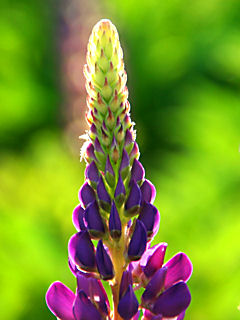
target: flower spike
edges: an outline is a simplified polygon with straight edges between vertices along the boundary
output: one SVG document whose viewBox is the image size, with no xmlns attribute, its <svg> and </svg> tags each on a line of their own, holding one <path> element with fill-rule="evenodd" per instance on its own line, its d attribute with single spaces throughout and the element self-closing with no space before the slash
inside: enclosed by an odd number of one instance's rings
<svg viewBox="0 0 240 320">
<path fill-rule="evenodd" d="M 127 76 L 124 65 L 123 54 L 116 28 L 110 20 L 102 19 L 95 25 L 89 38 L 84 75 L 86 79 L 87 107 L 86 118 L 89 128 L 84 137 L 85 141 L 81 151 L 81 158 L 86 161 L 85 180 L 79 192 L 80 203 L 74 209 L 72 219 L 77 232 L 70 239 L 68 245 L 68 265 L 77 281 L 77 289 L 73 292 L 60 282 L 53 283 L 47 291 L 46 300 L 48 307 L 59 320 L 141 320 L 163 320 L 168 319 L 183 320 L 187 308 L 192 298 L 186 283 L 192 272 L 192 265 L 188 257 L 183 253 L 178 253 L 164 264 L 164 260 L 167 243 L 161 243 L 151 247 L 151 241 L 159 229 L 160 213 L 153 203 L 156 195 L 156 190 L 152 183 L 145 178 L 145 170 L 139 159 L 140 154 L 130 110 L 130 104 L 128 100 Z M 101 281 L 109 281 L 112 293 L 113 310 L 111 310 L 107 294 Z M 140 308 L 135 293 L 140 287 L 143 291 Z"/>
</svg>

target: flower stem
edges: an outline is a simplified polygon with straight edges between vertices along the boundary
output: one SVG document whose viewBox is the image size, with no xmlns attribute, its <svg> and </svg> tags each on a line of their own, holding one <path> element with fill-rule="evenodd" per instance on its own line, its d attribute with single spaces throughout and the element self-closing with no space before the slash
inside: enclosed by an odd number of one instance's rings
<svg viewBox="0 0 240 320">
<path fill-rule="evenodd" d="M 118 242 L 115 242 L 113 246 L 109 247 L 115 272 L 115 276 L 112 283 L 111 287 L 113 299 L 114 311 L 114 320 L 120 320 L 122 319 L 119 314 L 117 310 L 118 309 L 119 297 L 119 293 L 122 275 L 126 267 L 126 262 L 124 257 L 125 243 L 126 239 L 124 238 L 126 237 L 125 232 L 126 226 L 123 226 L 122 230 L 123 230 L 122 236 Z"/>
</svg>

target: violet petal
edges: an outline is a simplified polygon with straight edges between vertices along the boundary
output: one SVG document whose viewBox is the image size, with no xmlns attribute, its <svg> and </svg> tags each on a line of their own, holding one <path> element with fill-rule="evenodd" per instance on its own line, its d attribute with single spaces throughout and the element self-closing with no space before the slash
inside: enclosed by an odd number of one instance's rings
<svg viewBox="0 0 240 320">
<path fill-rule="evenodd" d="M 94 201 L 96 199 L 94 190 L 92 188 L 86 181 L 81 188 L 79 192 L 79 198 L 81 202 L 85 207 L 90 203 Z"/>
<path fill-rule="evenodd" d="M 102 240 L 99 240 L 97 247 L 96 254 L 96 260 L 98 271 L 100 275 L 103 280 L 109 280 L 113 278 L 114 277 L 113 266 L 111 259 L 108 254 L 103 245 Z"/>
<path fill-rule="evenodd" d="M 128 154 L 125 149 L 123 149 L 122 156 L 122 158 L 119 171 L 121 172 L 122 170 L 129 166 L 129 158 Z"/>
<path fill-rule="evenodd" d="M 144 202 L 139 216 L 138 219 L 142 221 L 144 224 L 148 234 L 150 236 L 152 235 L 155 230 L 155 233 L 157 228 L 158 230 L 159 224 L 160 216 L 158 211 L 156 207 L 149 203 Z"/>
<path fill-rule="evenodd" d="M 130 284 L 131 286 L 133 285 L 132 276 L 131 272 L 129 271 L 124 271 L 122 275 L 120 286 L 119 295 L 119 299 L 121 299 L 121 298 L 126 292 Z"/>
<path fill-rule="evenodd" d="M 168 269 L 165 282 L 165 288 L 167 288 L 178 281 L 181 280 L 186 282 L 190 277 L 192 273 L 192 264 L 190 260 L 187 255 L 181 252 L 177 254 L 166 263 L 165 265 Z"/>
<path fill-rule="evenodd" d="M 178 315 L 186 309 L 189 305 L 191 300 L 191 296 L 189 290 L 187 286 L 184 282 L 181 281 L 171 287 L 162 293 L 157 299 L 153 307 L 153 313 L 158 314 L 162 314 L 163 317 L 174 317 Z"/>
<path fill-rule="evenodd" d="M 75 320 L 92 320 L 92 319 L 96 320 L 100 320 L 102 319 L 101 315 L 96 308 L 89 299 L 83 290 L 80 290 L 77 295 L 73 308 L 73 313 L 75 317 Z"/>
<path fill-rule="evenodd" d="M 75 295 L 70 289 L 60 282 L 55 282 L 50 285 L 50 286 L 46 294 L 46 302 L 48 307 L 55 316 L 62 320 L 74 320 L 72 309 L 75 298 Z"/>
<path fill-rule="evenodd" d="M 121 222 L 118 211 L 116 207 L 114 200 L 112 203 L 110 215 L 109 220 L 109 230 L 112 238 L 117 239 L 121 237 L 121 231 L 122 229 Z"/>
<path fill-rule="evenodd" d="M 134 159 L 131 171 L 131 179 L 135 181 L 136 182 L 142 181 L 144 177 L 145 173 L 145 171 L 141 163 L 136 159 Z"/>
<path fill-rule="evenodd" d="M 87 227 L 90 233 L 96 236 L 97 237 L 102 235 L 105 231 L 104 225 L 100 214 L 99 211 L 98 205 L 96 201 L 94 201 L 88 205 L 85 211 L 85 218 L 87 223 Z"/>
<path fill-rule="evenodd" d="M 176 320 L 183 320 L 185 316 L 185 311 L 184 311 L 182 312 L 181 312 L 178 316 Z"/>
<path fill-rule="evenodd" d="M 100 177 L 97 187 L 97 192 L 99 200 L 104 202 L 105 203 L 111 204 L 111 200 L 109 195 L 107 191 L 104 183 L 102 177 Z"/>
<path fill-rule="evenodd" d="M 147 233 L 144 225 L 140 220 L 136 220 L 136 223 L 135 227 L 131 240 L 129 244 L 128 251 L 128 255 L 129 259 L 135 261 L 140 259 L 146 248 L 147 240 Z"/>
<path fill-rule="evenodd" d="M 154 275 L 150 281 L 147 285 L 145 290 L 142 296 L 142 300 L 144 304 L 145 303 L 154 299 L 160 293 L 164 286 L 164 282 L 166 277 L 167 272 L 167 268 L 165 267 L 163 267 L 156 271 Z"/>
<path fill-rule="evenodd" d="M 147 277 L 151 277 L 158 269 L 162 267 L 164 259 L 167 246 L 167 243 L 162 243 L 158 245 L 157 248 L 153 253 L 148 260 L 146 265 L 144 268 L 144 273 Z"/>
<path fill-rule="evenodd" d="M 86 230 L 86 226 L 84 220 L 84 209 L 80 206 L 82 205 L 78 205 L 73 211 L 72 220 L 74 225 L 77 230 L 77 231 L 81 231 Z"/>
<path fill-rule="evenodd" d="M 128 211 L 130 211 L 137 207 L 140 207 L 141 199 L 141 192 L 139 187 L 135 181 L 132 181 L 130 185 L 131 189 L 127 200 L 125 205 L 125 209 Z"/>
<path fill-rule="evenodd" d="M 102 148 L 98 138 L 96 137 L 94 145 L 96 151 L 100 153 L 104 154 L 104 152 Z"/>
<path fill-rule="evenodd" d="M 119 175 L 117 184 L 114 195 L 115 199 L 116 202 L 118 206 L 121 206 L 123 203 L 125 199 L 126 192 L 121 175 Z"/>
<path fill-rule="evenodd" d="M 69 241 L 68 247 L 69 255 L 70 259 L 77 265 L 83 269 L 88 271 L 92 271 L 95 270 L 96 264 L 94 247 L 88 232 L 86 231 L 82 231 L 78 233 L 74 235 L 73 235 Z"/>
<path fill-rule="evenodd" d="M 144 201 L 152 203 L 154 202 L 156 194 L 156 190 L 154 186 L 150 181 L 146 179 L 141 186 L 140 191 L 141 189 L 142 202 Z"/>
<path fill-rule="evenodd" d="M 106 315 L 109 314 L 109 310 L 110 306 L 109 304 L 108 297 L 104 288 L 100 280 L 95 279 L 91 277 L 89 279 L 89 289 L 91 298 L 97 305 L 100 312 L 106 314 Z"/>
<path fill-rule="evenodd" d="M 89 282 L 90 278 L 87 277 L 83 274 L 79 273 L 78 275 L 77 273 L 77 291 L 83 290 L 86 294 L 88 297 L 89 295 Z"/>
<path fill-rule="evenodd" d="M 131 285 L 129 285 L 127 290 L 120 300 L 118 306 L 118 312 L 120 315 L 124 320 L 128 320 L 132 318 L 137 312 L 138 310 L 138 302 Z"/>
<path fill-rule="evenodd" d="M 125 141 L 124 145 L 126 146 L 132 143 L 133 141 L 132 133 L 131 133 L 129 129 L 127 129 L 126 132 L 125 137 Z"/>
<path fill-rule="evenodd" d="M 99 179 L 99 172 L 97 167 L 94 161 L 93 161 L 88 165 L 87 166 L 85 171 L 85 175 L 88 180 L 89 178 L 89 180 L 97 183 Z"/>
<path fill-rule="evenodd" d="M 86 149 L 86 153 L 87 157 L 96 161 L 97 163 L 97 159 L 94 152 L 94 147 L 92 143 L 89 143 L 89 144 Z"/>
<path fill-rule="evenodd" d="M 106 161 L 105 171 L 105 175 L 107 171 L 108 172 L 113 176 L 115 175 L 114 171 L 109 158 L 109 154 Z"/>
</svg>

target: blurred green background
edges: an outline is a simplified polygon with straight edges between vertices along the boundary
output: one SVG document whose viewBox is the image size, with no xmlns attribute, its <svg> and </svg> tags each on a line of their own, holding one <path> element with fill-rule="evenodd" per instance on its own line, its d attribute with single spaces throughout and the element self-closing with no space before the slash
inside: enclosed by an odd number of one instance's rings
<svg viewBox="0 0 240 320">
<path fill-rule="evenodd" d="M 198 320 L 234 320 L 240 318 L 240 313 L 237 308 L 240 303 L 240 165 L 239 159 L 240 115 L 240 2 L 235 0 L 222 1 L 212 0 L 193 1 L 123 0 L 80 1 L 2 0 L 0 6 L 0 217 L 0 318 L 6 320 L 20 320 L 55 319 L 45 305 L 45 293 L 50 283 L 58 279 L 75 289 L 74 279 L 67 265 L 67 240 L 75 232 L 71 220 L 72 209 L 78 203 L 77 192 L 83 181 L 84 163 L 79 164 L 79 147 L 78 136 L 84 132 L 84 97 L 82 68 L 87 40 L 93 25 L 101 18 L 110 18 L 118 28 L 125 56 L 133 118 L 136 123 L 137 137 L 141 152 L 141 160 L 145 167 L 147 176 L 157 187 L 156 204 L 161 213 L 161 225 L 156 241 L 165 241 L 169 243 L 167 259 L 180 250 L 186 252 L 193 262 L 194 271 L 189 284 L 192 295 L 192 302 L 185 319 Z"/>
</svg>

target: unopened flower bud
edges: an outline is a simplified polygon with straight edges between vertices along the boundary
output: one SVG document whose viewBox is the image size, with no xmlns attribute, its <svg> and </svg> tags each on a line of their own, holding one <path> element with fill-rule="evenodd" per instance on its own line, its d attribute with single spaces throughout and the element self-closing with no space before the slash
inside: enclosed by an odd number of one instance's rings
<svg viewBox="0 0 240 320">
<path fill-rule="evenodd" d="M 129 162 L 129 158 L 128 154 L 125 149 L 123 149 L 121 162 L 120 166 L 119 171 L 121 175 L 123 180 L 126 178 L 130 170 Z"/>
<path fill-rule="evenodd" d="M 95 188 L 96 188 L 99 178 L 99 172 L 97 167 L 94 161 L 93 161 L 86 167 L 85 174 L 86 178 L 89 180 L 91 185 Z"/>
<path fill-rule="evenodd" d="M 87 223 L 87 227 L 90 234 L 95 237 L 99 238 L 100 237 L 104 234 L 105 230 L 104 226 L 99 210 L 98 206 L 96 201 L 94 201 L 88 205 L 85 211 L 85 218 Z"/>
<path fill-rule="evenodd" d="M 78 205 L 73 211 L 72 220 L 74 225 L 77 230 L 78 231 L 82 231 L 87 229 L 86 225 L 85 224 L 84 218 L 85 210 L 80 206 L 82 205 Z"/>
<path fill-rule="evenodd" d="M 140 188 L 141 192 L 141 199 L 143 204 L 144 200 L 146 202 L 153 203 L 153 202 L 155 199 L 156 194 L 156 190 L 154 186 L 150 181 L 146 179 L 143 183 Z"/>
<path fill-rule="evenodd" d="M 82 204 L 86 207 L 89 203 L 93 202 L 96 198 L 95 193 L 91 186 L 86 182 L 85 182 L 81 188 L 79 192 L 79 198 Z"/>
<path fill-rule="evenodd" d="M 90 271 L 94 271 L 96 268 L 95 252 L 93 244 L 87 231 L 82 231 L 71 237 L 71 238 L 68 245 L 69 256 L 72 261 L 77 265 L 84 270 Z"/>
<path fill-rule="evenodd" d="M 141 200 L 141 192 L 139 187 L 135 181 L 131 181 L 130 185 L 131 189 L 127 200 L 125 204 L 125 215 L 128 216 L 133 216 L 137 214 L 139 212 Z"/>
<path fill-rule="evenodd" d="M 138 302 L 131 285 L 129 285 L 127 290 L 123 296 L 121 298 L 118 305 L 118 312 L 123 319 L 129 320 L 137 313 L 138 309 Z"/>
<path fill-rule="evenodd" d="M 105 210 L 108 210 L 110 208 L 111 204 L 111 200 L 109 195 L 107 191 L 102 177 L 100 177 L 97 187 L 97 193 L 101 207 Z"/>
<path fill-rule="evenodd" d="M 134 159 L 131 171 L 131 179 L 138 183 L 141 183 L 144 178 L 145 172 L 145 171 L 141 163 L 136 159 Z"/>
<path fill-rule="evenodd" d="M 149 203 L 145 202 L 144 202 L 139 215 L 138 218 L 141 222 L 142 221 L 145 226 L 147 233 L 149 239 L 151 239 L 151 236 L 159 229 L 160 215 L 156 207 Z"/>
<path fill-rule="evenodd" d="M 110 215 L 109 220 L 109 230 L 112 238 L 114 239 L 118 239 L 121 237 L 122 227 L 121 222 L 118 211 L 114 202 L 114 200 L 112 203 Z"/>
<path fill-rule="evenodd" d="M 123 203 L 125 199 L 126 193 L 125 187 L 122 180 L 121 175 L 119 175 L 118 182 L 115 190 L 114 197 L 116 202 L 118 206 L 121 206 Z"/>
<path fill-rule="evenodd" d="M 115 185 L 115 174 L 109 158 L 109 155 L 107 158 L 105 169 L 105 178 L 108 184 L 112 187 Z"/>
<path fill-rule="evenodd" d="M 128 258 L 133 261 L 139 260 L 144 252 L 146 248 L 147 240 L 147 233 L 144 225 L 140 220 L 136 220 L 136 223 L 134 231 L 128 248 Z"/>
<path fill-rule="evenodd" d="M 97 247 L 96 254 L 96 260 L 98 271 L 100 275 L 103 280 L 109 280 L 113 278 L 114 277 L 114 273 L 113 268 L 112 261 L 103 245 L 102 240 L 99 240 Z"/>
</svg>

